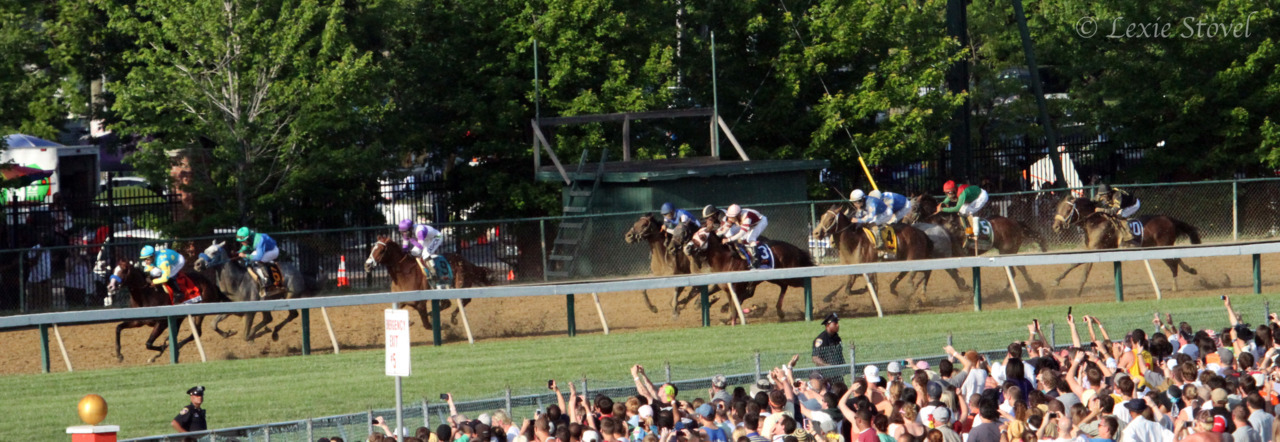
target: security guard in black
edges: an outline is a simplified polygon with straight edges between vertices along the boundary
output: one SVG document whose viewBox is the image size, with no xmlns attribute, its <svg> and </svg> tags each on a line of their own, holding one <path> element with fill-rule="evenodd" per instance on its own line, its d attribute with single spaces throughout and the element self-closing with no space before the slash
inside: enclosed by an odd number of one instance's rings
<svg viewBox="0 0 1280 442">
<path fill-rule="evenodd" d="M 171 423 L 174 429 L 179 432 L 191 432 L 207 430 L 206 415 L 206 410 L 201 407 L 203 402 L 204 386 L 196 386 L 188 390 L 187 393 L 190 398 L 191 404 L 183 408 Z"/>
<path fill-rule="evenodd" d="M 826 329 L 815 338 L 811 355 L 814 363 L 819 366 L 834 365 L 840 365 L 846 363 L 843 355 L 841 338 L 838 334 L 839 328 L 839 319 L 836 313 L 833 312 L 826 317 L 822 323 Z"/>
</svg>

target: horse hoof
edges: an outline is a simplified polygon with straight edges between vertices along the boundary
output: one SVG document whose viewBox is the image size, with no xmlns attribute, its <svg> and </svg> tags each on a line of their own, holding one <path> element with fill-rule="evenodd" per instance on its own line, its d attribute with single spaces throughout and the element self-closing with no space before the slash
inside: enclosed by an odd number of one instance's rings
<svg viewBox="0 0 1280 442">
<path fill-rule="evenodd" d="M 117 361 L 120 363 L 122 363 L 124 360 L 123 356 L 119 354 L 117 356 Z"/>
<path fill-rule="evenodd" d="M 1186 270 L 1187 273 L 1191 275 L 1196 275 L 1199 273 L 1193 268 L 1188 267 Z"/>
<path fill-rule="evenodd" d="M 279 341 L 279 337 L 278 332 L 273 332 L 272 335 L 272 341 Z"/>
<path fill-rule="evenodd" d="M 658 309 L 654 306 L 650 304 L 651 305 L 647 305 L 648 309 L 652 312 L 650 313 L 658 313 Z"/>
<path fill-rule="evenodd" d="M 159 355 L 157 355 L 152 357 L 148 360 L 148 364 L 154 363 L 157 359 L 158 359 Z"/>
</svg>

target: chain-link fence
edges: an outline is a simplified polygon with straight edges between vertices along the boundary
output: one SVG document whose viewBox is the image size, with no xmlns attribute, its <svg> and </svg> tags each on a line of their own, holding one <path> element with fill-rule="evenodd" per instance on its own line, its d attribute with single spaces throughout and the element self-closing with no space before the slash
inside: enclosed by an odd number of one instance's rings
<svg viewBox="0 0 1280 442">
<path fill-rule="evenodd" d="M 952 344 L 958 351 L 977 350 L 992 360 L 1002 357 L 1009 343 L 1029 339 L 1025 326 L 1009 323 L 978 333 L 938 337 L 928 343 L 910 338 L 883 337 L 872 341 L 860 340 L 840 349 L 851 364 L 815 367 L 807 354 L 801 354 L 794 373 L 795 379 L 806 379 L 811 371 L 820 371 L 828 380 L 849 382 L 851 375 L 861 376 L 866 365 L 876 365 L 885 374 L 888 363 L 911 357 L 935 367 L 945 356 L 941 348 Z M 341 437 L 345 440 L 364 440 L 375 429 L 370 419 L 379 415 L 393 423 L 395 414 L 394 408 L 389 407 L 344 415 L 216 430 L 199 437 L 199 441 L 312 441 L 322 437 Z M 769 370 L 787 363 L 794 353 L 758 352 L 750 355 L 727 356 L 723 362 L 715 365 L 689 366 L 666 364 L 646 369 L 647 375 L 654 384 L 671 383 L 677 386 L 682 398 L 707 397 L 712 377 L 724 374 L 730 391 L 737 387 L 750 388 L 755 381 L 767 377 Z M 503 409 L 518 423 L 558 401 L 540 380 L 529 380 L 538 386 L 528 386 L 496 392 L 488 397 L 455 402 L 457 413 L 474 420 L 481 414 Z M 445 422 L 449 412 L 447 404 L 434 398 L 406 399 L 403 405 L 404 422 L 399 425 L 408 429 L 410 436 L 419 425 L 434 430 L 435 426 Z M 635 384 L 624 371 L 615 378 L 602 379 L 592 378 L 573 380 L 578 391 L 590 398 L 602 394 L 619 402 L 636 394 Z M 1170 314 L 1175 322 L 1187 322 L 1197 329 L 1220 329 L 1230 324 L 1224 310 L 1185 306 L 1160 312 Z M 1151 334 L 1156 332 L 1150 317 L 1110 316 L 1105 311 L 1096 315 L 1104 324 L 1111 339 L 1118 340 L 1130 331 L 1141 328 Z M 1240 297 L 1232 301 L 1243 323 L 1263 324 L 1270 308 L 1265 299 Z M 1046 318 L 1041 321 L 1045 339 L 1058 348 L 1072 345 L 1070 329 Z M 180 440 L 189 434 L 130 439 L 134 441 Z M 1078 325 L 1082 343 L 1089 343 L 1090 337 L 1084 325 Z M 909 379 L 910 367 L 904 363 L 904 379 Z M 1096 337 L 1104 339 L 1100 329 Z M 560 387 L 567 394 L 567 384 Z"/>
<path fill-rule="evenodd" d="M 624 242 L 624 235 L 641 216 L 658 216 L 651 211 L 529 219 L 455 222 L 434 224 L 444 233 L 440 253 L 455 254 L 470 263 L 471 280 L 484 285 L 543 282 L 549 279 L 574 280 L 650 275 L 649 244 Z M 169 241 L 146 229 L 115 229 L 105 243 L 96 240 L 61 246 L 33 238 L 21 248 L 0 251 L 0 314 L 10 314 L 100 308 L 107 304 L 106 277 L 118 259 L 134 260 L 143 245 L 161 243 L 183 253 L 189 267 L 213 241 L 225 241 L 233 254 L 237 247 L 229 230 L 217 236 Z M 1280 234 L 1280 179 L 1139 185 L 1120 187 L 1140 199 L 1139 215 L 1168 215 L 1195 226 L 1203 243 L 1273 238 Z M 385 268 L 376 265 L 367 272 L 364 263 L 381 234 L 398 241 L 394 226 L 272 233 L 281 248 L 280 262 L 293 266 L 314 285 L 315 293 L 326 295 L 387 291 L 390 284 Z M 1079 248 L 1081 235 L 1075 229 L 1055 234 L 1051 228 L 1055 209 L 1066 190 L 991 195 L 983 215 L 999 215 L 1025 222 L 1044 237 L 1050 250 Z M 835 263 L 838 258 L 827 242 L 809 237 L 816 218 L 829 206 L 841 201 L 805 202 L 752 205 L 770 219 L 766 237 L 806 247 L 820 265 Z M 571 223 L 583 224 L 583 234 L 569 247 L 556 242 L 559 226 Z M 548 270 L 556 261 L 567 262 L 568 278 L 548 278 Z M 127 294 L 110 301 L 110 306 L 129 307 Z M 700 214 L 701 208 L 690 208 L 691 213 Z M 1091 188 L 1081 193 L 1092 197 Z"/>
</svg>

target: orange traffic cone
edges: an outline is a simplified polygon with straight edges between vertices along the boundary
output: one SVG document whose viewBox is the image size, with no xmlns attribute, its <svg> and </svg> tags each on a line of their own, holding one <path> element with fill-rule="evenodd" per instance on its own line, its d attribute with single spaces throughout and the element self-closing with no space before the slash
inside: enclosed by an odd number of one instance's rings
<svg viewBox="0 0 1280 442">
<path fill-rule="evenodd" d="M 338 270 L 337 283 L 337 287 L 344 287 L 349 286 L 349 281 L 346 274 L 345 256 L 341 256 Z"/>
<path fill-rule="evenodd" d="M 509 270 L 509 272 L 507 276 L 507 280 L 510 281 L 514 281 L 515 279 L 514 271 L 513 270 Z"/>
</svg>

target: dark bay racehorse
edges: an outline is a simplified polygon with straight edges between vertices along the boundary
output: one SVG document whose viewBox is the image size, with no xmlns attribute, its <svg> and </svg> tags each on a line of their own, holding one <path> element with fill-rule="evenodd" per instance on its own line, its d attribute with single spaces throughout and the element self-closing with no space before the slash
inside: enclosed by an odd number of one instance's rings
<svg viewBox="0 0 1280 442">
<path fill-rule="evenodd" d="M 668 247 L 670 233 L 662 231 L 663 222 L 652 215 L 642 215 L 624 235 L 624 240 L 628 243 L 646 242 L 650 250 L 650 269 L 652 274 L 656 276 L 682 275 L 691 273 L 689 257 L 682 253 L 672 253 Z M 679 297 L 686 287 L 676 287 L 674 293 L 671 304 L 673 311 L 672 318 L 679 317 Z M 658 310 L 650 301 L 647 290 L 642 290 L 642 295 L 647 307 L 655 314 Z M 693 290 L 690 290 L 691 295 L 688 299 L 692 299 Z"/>
<path fill-rule="evenodd" d="M 981 217 L 990 223 L 991 227 L 989 248 L 964 248 L 967 236 L 958 214 L 937 212 L 938 201 L 929 195 L 920 195 L 913 198 L 912 212 L 906 219 L 912 222 L 919 221 L 940 226 L 951 236 L 954 249 L 954 256 L 975 256 L 994 249 L 1001 254 L 1017 254 L 1024 245 L 1034 242 L 1042 252 L 1047 251 L 1043 237 L 1026 223 L 1001 216 L 987 216 Z M 1020 273 L 1033 291 L 1040 291 L 1040 286 L 1031 279 L 1025 266 L 1017 266 L 1013 269 L 1015 274 Z"/>
<path fill-rule="evenodd" d="M 371 273 L 375 265 L 382 265 L 387 269 L 391 282 L 391 292 L 397 292 L 432 289 L 423 270 L 412 255 L 405 253 L 402 247 L 388 236 L 380 235 L 371 250 L 369 257 L 365 263 L 365 270 Z M 442 254 L 451 266 L 454 274 L 453 288 L 482 287 L 492 285 L 491 270 L 470 263 L 457 253 Z M 424 328 L 431 331 L 430 310 L 430 301 L 404 302 L 404 308 L 412 308 L 418 312 Z M 452 306 L 451 300 L 441 300 L 440 309 L 442 311 Z M 450 321 L 456 324 L 460 310 L 454 310 Z M 463 307 L 470 304 L 472 298 L 464 298 L 460 300 Z"/>
<path fill-rule="evenodd" d="M 864 232 L 861 225 L 855 223 L 845 212 L 850 209 L 841 203 L 828 208 L 811 234 L 818 239 L 831 238 L 836 246 L 842 264 L 870 263 L 879 261 L 875 244 Z M 923 232 L 908 225 L 897 225 L 892 227 L 898 241 L 897 260 L 912 260 L 929 259 L 933 244 Z M 896 287 L 903 279 L 909 277 L 918 304 L 923 304 L 923 299 L 931 271 L 909 272 L 904 271 L 899 273 L 891 283 L 890 292 L 897 294 Z M 859 275 L 855 274 L 849 276 L 848 280 L 843 286 L 847 294 L 861 293 L 853 291 L 852 286 Z M 875 285 L 875 275 L 867 274 L 868 285 Z M 840 288 L 827 295 L 825 300 L 829 302 Z M 956 274 L 957 284 L 963 284 Z"/>
<path fill-rule="evenodd" d="M 267 293 L 264 299 L 258 282 L 250 275 L 243 259 L 232 257 L 225 247 L 226 241 L 215 241 L 200 254 L 192 266 L 197 272 L 212 271 L 212 276 L 224 294 L 231 300 L 239 302 L 266 299 L 295 298 L 313 296 L 317 290 L 314 282 L 303 277 L 297 266 L 290 263 L 277 263 L 281 273 L 283 289 Z M 300 315 L 299 310 L 290 310 L 287 316 L 272 328 L 271 323 L 274 319 L 272 313 L 268 311 L 261 312 L 263 318 L 261 322 L 255 325 L 253 312 L 242 314 L 245 320 L 244 341 L 251 341 L 271 330 L 273 341 L 278 341 L 280 329 Z M 224 314 L 215 318 L 215 327 L 228 316 Z"/>
<path fill-rule="evenodd" d="M 112 273 L 113 277 L 108 284 L 108 293 L 114 297 L 121 289 L 128 289 L 132 307 L 148 307 L 172 305 L 169 295 L 162 287 L 152 285 L 151 277 L 128 261 L 119 260 Z M 157 346 L 154 341 L 169 327 L 164 318 L 125 321 L 116 326 L 116 354 L 118 362 L 122 362 L 124 358 L 121 352 L 121 333 L 124 329 L 151 326 L 152 332 L 146 342 L 146 349 L 158 352 L 148 362 L 153 362 L 164 353 L 168 346 L 167 342 Z M 202 302 L 228 302 L 217 286 L 200 274 L 189 272 L 185 273 L 202 292 Z M 194 319 L 197 332 L 202 332 L 204 316 L 196 316 Z M 189 336 L 177 343 L 177 349 L 194 340 L 194 336 Z M 220 330 L 215 322 L 214 330 L 224 337 L 231 336 L 231 332 Z"/>
<path fill-rule="evenodd" d="M 1096 211 L 1096 204 L 1088 198 L 1075 198 L 1069 195 L 1058 204 L 1053 225 L 1054 232 L 1061 232 L 1072 226 L 1079 226 L 1085 231 L 1084 241 L 1086 249 L 1094 250 L 1118 248 L 1119 242 L 1119 235 L 1108 215 Z M 1173 246 L 1179 236 L 1186 235 L 1192 244 L 1200 244 L 1201 240 L 1197 229 L 1191 225 L 1171 217 L 1162 215 L 1154 215 L 1135 218 L 1143 224 L 1140 247 Z M 1172 272 L 1174 291 L 1178 290 L 1177 278 L 1180 267 L 1193 276 L 1198 272 L 1187 265 L 1180 258 L 1163 260 Z M 1076 296 L 1080 295 L 1092 267 L 1092 263 L 1087 263 Z M 1074 264 L 1055 280 L 1056 285 L 1081 264 Z"/>
<path fill-rule="evenodd" d="M 684 247 L 684 253 L 694 258 L 704 260 L 712 271 L 719 272 L 750 270 L 749 264 L 734 247 L 726 243 L 708 227 L 703 227 L 693 234 L 691 239 Z M 808 252 L 786 242 L 770 240 L 760 237 L 758 241 L 769 246 L 773 252 L 774 268 L 788 268 L 811 267 L 816 265 Z M 788 287 L 803 287 L 804 283 L 803 278 L 767 281 L 780 287 L 780 292 L 776 306 L 776 314 L 781 321 L 785 315 L 782 307 Z M 740 304 L 754 295 L 754 290 L 761 283 L 760 282 L 736 283 L 731 287 L 738 294 Z M 737 311 L 729 316 L 729 323 L 737 318 Z M 721 289 L 728 292 L 730 288 L 727 284 L 721 284 Z"/>
</svg>

